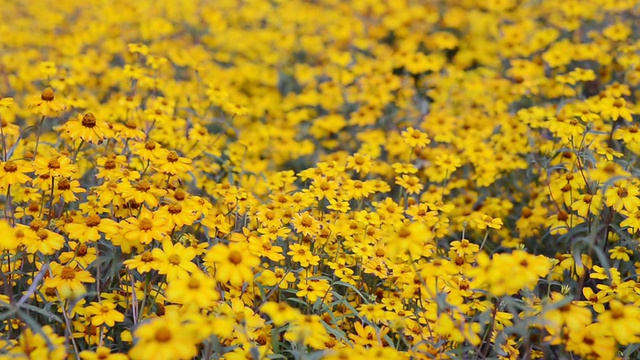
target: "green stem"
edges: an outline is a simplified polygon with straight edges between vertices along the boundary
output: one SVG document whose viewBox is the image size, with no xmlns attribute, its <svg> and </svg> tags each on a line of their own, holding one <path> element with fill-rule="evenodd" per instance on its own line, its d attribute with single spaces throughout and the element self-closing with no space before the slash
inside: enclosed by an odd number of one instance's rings
<svg viewBox="0 0 640 360">
<path fill-rule="evenodd" d="M 35 160 L 37 156 L 41 133 L 42 126 L 45 118 L 45 116 L 43 115 L 38 126 L 37 127 L 37 134 L 35 147 L 34 151 L 33 160 Z"/>
</svg>

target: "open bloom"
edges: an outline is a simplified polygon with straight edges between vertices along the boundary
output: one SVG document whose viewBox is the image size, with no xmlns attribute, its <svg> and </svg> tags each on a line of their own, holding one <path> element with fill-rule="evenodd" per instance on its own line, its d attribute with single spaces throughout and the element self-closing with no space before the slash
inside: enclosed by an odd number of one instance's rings
<svg viewBox="0 0 640 360">
<path fill-rule="evenodd" d="M 80 139 L 89 143 L 101 143 L 107 136 L 110 131 L 109 126 L 106 121 L 97 119 L 93 113 L 88 112 L 87 114 L 81 115 L 74 119 L 70 119 L 64 126 L 63 130 L 74 140 Z"/>
<path fill-rule="evenodd" d="M 222 244 L 218 244 L 211 248 L 205 256 L 205 264 L 211 268 L 217 280 L 221 282 L 228 283 L 235 286 L 239 286 L 246 282 L 253 283 L 253 268 L 259 265 L 260 261 L 259 258 L 253 255 L 245 249 L 243 245 L 237 243 L 233 243 L 228 246 Z"/>
<path fill-rule="evenodd" d="M 33 166 L 29 163 L 20 159 L 15 161 L 8 161 L 0 164 L 0 187 L 5 188 L 8 186 L 19 184 L 23 184 L 31 180 L 31 177 L 26 174 L 33 172 Z"/>
<path fill-rule="evenodd" d="M 34 97 L 29 104 L 29 106 L 35 114 L 45 116 L 56 116 L 65 109 L 65 104 L 55 99 L 55 94 L 53 90 L 48 86 L 38 97 Z"/>
</svg>

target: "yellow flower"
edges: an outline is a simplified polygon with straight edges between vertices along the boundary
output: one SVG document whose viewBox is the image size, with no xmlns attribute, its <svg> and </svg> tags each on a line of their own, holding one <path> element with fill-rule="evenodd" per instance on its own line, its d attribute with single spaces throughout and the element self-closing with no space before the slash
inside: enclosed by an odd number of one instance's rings
<svg viewBox="0 0 640 360">
<path fill-rule="evenodd" d="M 476 254 L 479 250 L 479 246 L 470 242 L 466 238 L 459 241 L 458 240 L 450 242 L 451 249 L 456 252 L 459 256 L 468 255 Z"/>
<path fill-rule="evenodd" d="M 420 179 L 418 177 L 406 175 L 402 175 L 401 177 L 396 177 L 396 181 L 395 183 L 399 185 L 405 189 L 408 194 L 417 194 L 423 189 L 423 185 L 420 183 Z"/>
<path fill-rule="evenodd" d="M 275 326 L 282 326 L 299 318 L 301 314 L 299 310 L 290 306 L 283 302 L 277 302 L 269 301 L 263 305 L 260 309 L 260 311 L 268 315 Z"/>
<path fill-rule="evenodd" d="M 357 153 L 354 154 L 347 159 L 347 166 L 346 164 L 347 169 L 353 169 L 357 172 L 365 176 L 372 168 L 371 157 L 368 155 Z"/>
<path fill-rule="evenodd" d="M 501 219 L 499 218 L 493 218 L 490 216 L 483 214 L 482 214 L 472 219 L 478 229 L 486 229 L 487 227 L 495 229 L 499 229 L 502 227 L 503 223 Z"/>
<path fill-rule="evenodd" d="M 145 213 L 138 218 L 132 217 L 128 218 L 119 224 L 123 231 L 124 236 L 127 240 L 134 241 L 138 241 L 143 244 L 150 244 L 153 240 L 160 241 L 165 239 L 171 230 L 171 225 L 166 219 L 153 214 Z"/>
<path fill-rule="evenodd" d="M 132 270 L 136 270 L 142 274 L 146 273 L 152 270 L 158 270 L 158 264 L 156 260 L 151 251 L 146 251 L 131 259 L 125 260 L 123 263 L 126 267 Z"/>
<path fill-rule="evenodd" d="M 215 281 L 206 274 L 198 270 L 196 270 L 188 276 L 179 279 L 175 279 L 169 283 L 166 292 L 167 299 L 172 302 L 189 306 L 194 305 L 199 308 L 210 308 L 216 301 L 220 299 L 220 295 L 217 291 Z"/>
<path fill-rule="evenodd" d="M 107 347 L 103 346 L 99 346 L 93 351 L 87 350 L 83 350 L 80 354 L 80 358 L 83 360 L 128 360 L 127 355 L 123 354 L 111 353 L 111 350 Z"/>
<path fill-rule="evenodd" d="M 41 176 L 46 174 L 49 178 L 58 177 L 71 178 L 77 170 L 77 166 L 71 162 L 71 160 L 68 156 L 62 155 L 54 155 L 47 159 L 45 156 L 39 156 L 35 161 L 35 174 Z"/>
<path fill-rule="evenodd" d="M 318 221 L 310 214 L 307 212 L 302 213 L 294 215 L 292 222 L 296 231 L 301 234 L 307 236 L 312 236 L 317 234 L 320 229 L 320 225 Z"/>
<path fill-rule="evenodd" d="M 175 151 L 168 151 L 165 157 L 161 157 L 154 163 L 162 173 L 170 175 L 182 175 L 188 172 L 193 170 L 192 161 L 191 159 L 179 156 Z"/>
<path fill-rule="evenodd" d="M 101 302 L 92 302 L 85 310 L 85 316 L 89 318 L 92 325 L 97 326 L 104 324 L 110 327 L 114 326 L 116 322 L 124 322 L 124 315 L 115 309 L 117 305 L 105 300 Z"/>
<path fill-rule="evenodd" d="M 165 275 L 166 275 L 168 282 L 178 279 L 188 277 L 189 274 L 198 271 L 197 265 L 192 262 L 196 254 L 194 249 L 190 247 L 185 247 L 180 243 L 173 244 L 170 239 L 165 239 L 162 243 L 162 249 L 156 248 L 152 250 L 152 254 L 156 261 L 156 265 L 159 273 Z"/>
<path fill-rule="evenodd" d="M 98 215 L 91 215 L 85 217 L 81 216 L 75 217 L 73 221 L 65 225 L 65 229 L 68 234 L 69 238 L 80 241 L 81 243 L 98 241 L 102 238 L 102 234 L 107 234 L 112 235 L 118 232 L 119 228 L 117 223 L 109 219 L 102 218 Z"/>
<path fill-rule="evenodd" d="M 57 116 L 61 112 L 65 110 L 66 106 L 61 102 L 55 99 L 55 95 L 53 89 L 48 87 L 38 96 L 34 96 L 32 100 L 30 101 L 29 106 L 35 114 L 45 116 Z"/>
<path fill-rule="evenodd" d="M 79 200 L 74 194 L 87 192 L 80 186 L 80 182 L 77 180 L 69 180 L 64 178 L 59 180 L 54 191 L 54 197 L 57 198 L 61 197 L 65 203 L 69 203 Z"/>
<path fill-rule="evenodd" d="M 591 305 L 597 314 L 604 313 L 605 309 L 604 305 L 608 303 L 611 298 L 605 291 L 600 291 L 596 293 L 589 287 L 584 287 L 583 290 L 584 301 L 575 301 L 576 305 L 583 306 L 587 306 Z"/>
<path fill-rule="evenodd" d="M 12 228 L 10 224 L 5 220 L 0 220 L 0 233 L 4 235 L 0 237 L 0 251 L 6 251 L 4 250 L 14 251 L 21 245 L 21 241 L 15 234 L 16 229 Z"/>
<path fill-rule="evenodd" d="M 636 112 L 629 108 L 628 108 L 626 100 L 623 98 L 615 98 L 607 97 L 600 100 L 601 115 L 602 117 L 616 121 L 621 118 L 627 121 L 632 122 L 632 115 Z"/>
<path fill-rule="evenodd" d="M 640 310 L 634 305 L 626 305 L 617 300 L 612 300 L 610 303 L 610 309 L 598 315 L 598 322 L 603 325 L 603 333 L 613 337 L 619 344 L 624 345 L 640 341 L 640 337 L 637 330 L 640 323 Z"/>
<path fill-rule="evenodd" d="M 233 243 L 228 246 L 223 244 L 219 244 L 215 245 L 206 253 L 204 261 L 207 266 L 218 281 L 224 283 L 228 283 L 234 286 L 239 286 L 245 283 L 252 283 L 254 277 L 253 268 L 257 267 L 260 263 L 259 258 L 246 251 L 245 246 L 237 243 Z"/>
<path fill-rule="evenodd" d="M 319 256 L 313 254 L 307 246 L 298 244 L 293 244 L 289 247 L 290 251 L 286 255 L 290 255 L 292 260 L 301 264 L 299 265 L 303 267 L 315 266 L 319 264 L 320 258 Z"/>
<path fill-rule="evenodd" d="M 65 345 L 65 338 L 56 334 L 54 330 L 49 325 L 45 325 L 38 331 L 34 331 L 27 326 L 18 338 L 18 343 L 14 348 L 10 350 L 7 358 L 17 357 L 58 360 L 63 360 L 67 358 L 67 353 Z"/>
<path fill-rule="evenodd" d="M 24 184 L 30 181 L 31 177 L 26 174 L 34 171 L 34 170 L 31 164 L 23 160 L 17 160 L 15 161 L 8 161 L 0 164 L 0 188 L 5 188 L 5 189 L 9 186 L 20 184 Z"/>
<path fill-rule="evenodd" d="M 413 128 L 414 127 L 409 127 L 401 134 L 406 144 L 411 147 L 415 147 L 420 148 L 424 147 L 430 143 L 430 141 L 427 135 L 421 131 Z"/>
<path fill-rule="evenodd" d="M 621 214 L 628 217 L 619 223 L 621 227 L 626 227 L 627 231 L 632 234 L 637 233 L 640 229 L 640 210 L 634 212 L 630 212 L 622 210 L 620 213 Z"/>
<path fill-rule="evenodd" d="M 318 299 L 325 297 L 327 301 L 331 301 L 331 297 L 329 293 L 330 285 L 327 280 L 317 279 L 307 279 L 297 284 L 299 291 L 295 292 L 298 297 L 306 297 L 310 303 L 314 303 Z"/>
<path fill-rule="evenodd" d="M 83 268 L 87 268 L 92 262 L 96 260 L 97 256 L 95 247 L 88 247 L 87 244 L 70 241 L 66 243 L 71 249 L 73 251 L 64 252 L 60 254 L 58 258 L 61 264 L 68 265 L 72 262 L 75 262 Z"/>
<path fill-rule="evenodd" d="M 264 270 L 259 276 L 257 280 L 260 283 L 266 286 L 277 286 L 281 289 L 287 289 L 289 286 L 289 284 L 295 282 L 296 280 L 294 273 L 285 270 L 279 267 L 278 267 L 273 270 L 269 269 Z"/>
<path fill-rule="evenodd" d="M 63 129 L 72 140 L 80 139 L 89 143 L 101 144 L 108 136 L 110 131 L 109 126 L 104 120 L 98 120 L 93 113 L 89 112 L 83 115 L 78 115 L 77 118 L 68 120 L 63 127 Z"/>
<path fill-rule="evenodd" d="M 610 254 L 611 259 L 615 260 L 630 261 L 630 255 L 633 255 L 633 251 L 630 249 L 620 246 L 616 246 L 608 251 Z"/>
<path fill-rule="evenodd" d="M 640 207 L 640 189 L 634 184 L 628 181 L 616 184 L 606 189 L 605 194 L 605 204 L 612 207 L 619 212 L 623 210 L 623 209 L 630 212 L 636 212 Z"/>
<path fill-rule="evenodd" d="M 56 251 L 61 249 L 65 245 L 65 240 L 63 236 L 57 233 L 44 228 L 44 222 L 37 220 L 33 220 L 28 228 L 20 226 L 17 231 L 23 231 L 27 234 L 22 238 L 21 243 L 25 246 L 27 253 L 34 254 L 39 252 L 45 255 L 53 255 Z"/>
<path fill-rule="evenodd" d="M 85 293 L 85 283 L 94 283 L 95 280 L 90 272 L 79 268 L 74 264 L 63 266 L 55 262 L 51 262 L 51 270 L 54 277 L 47 280 L 46 284 L 51 287 L 55 287 L 58 292 L 63 299 L 76 297 Z"/>
<path fill-rule="evenodd" d="M 159 188 L 150 183 L 148 180 L 143 179 L 132 184 L 129 180 L 123 181 L 117 185 L 117 190 L 121 193 L 123 198 L 128 201 L 132 200 L 139 204 L 146 203 L 149 207 L 154 208 L 159 205 L 158 198 L 162 196 L 166 195 L 167 191 Z"/>
<path fill-rule="evenodd" d="M 197 355 L 196 340 L 194 336 L 194 329 L 189 325 L 184 323 L 175 313 L 171 313 L 159 318 L 154 319 L 137 327 L 134 333 L 135 344 L 128 354 L 132 360 L 158 359 L 159 360 L 177 360 L 190 359 Z"/>
</svg>

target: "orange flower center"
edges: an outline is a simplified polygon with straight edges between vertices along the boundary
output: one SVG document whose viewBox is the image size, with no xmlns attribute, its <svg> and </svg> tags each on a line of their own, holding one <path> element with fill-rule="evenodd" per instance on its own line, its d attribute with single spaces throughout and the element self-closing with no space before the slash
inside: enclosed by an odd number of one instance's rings
<svg viewBox="0 0 640 360">
<path fill-rule="evenodd" d="M 189 290 L 190 289 L 195 290 L 200 288 L 200 282 L 196 279 L 192 277 L 191 277 L 188 283 Z"/>
<path fill-rule="evenodd" d="M 43 221 L 39 220 L 35 220 L 30 223 L 30 227 L 32 230 L 37 232 L 38 230 L 42 228 L 46 225 Z"/>
<path fill-rule="evenodd" d="M 48 87 L 42 92 L 41 97 L 41 98 L 43 101 L 47 101 L 49 102 L 54 100 L 54 92 L 52 88 Z"/>
<path fill-rule="evenodd" d="M 92 128 L 96 126 L 97 121 L 95 116 L 91 113 L 87 113 L 83 116 L 82 121 L 82 126 L 86 127 L 87 128 Z"/>
<path fill-rule="evenodd" d="M 301 224 L 305 227 L 311 227 L 313 224 L 313 218 L 309 217 L 310 216 L 306 216 L 301 219 Z"/>
<path fill-rule="evenodd" d="M 31 212 L 35 212 L 39 211 L 39 206 L 37 202 L 33 202 L 32 200 L 28 206 L 28 211 Z"/>
<path fill-rule="evenodd" d="M 157 342 L 164 343 L 169 342 L 172 338 L 172 336 L 171 331 L 164 327 L 160 327 L 162 328 L 157 329 L 155 333 L 155 337 L 154 337 Z"/>
<path fill-rule="evenodd" d="M 61 278 L 64 280 L 71 280 L 75 279 L 76 274 L 74 270 L 74 269 L 68 267 L 64 267 L 61 273 Z"/>
<path fill-rule="evenodd" d="M 143 218 L 145 219 L 140 220 L 139 227 L 140 230 L 144 231 L 148 231 L 152 229 L 153 225 L 152 221 L 149 219 Z"/>
<path fill-rule="evenodd" d="M 126 122 L 125 125 L 128 129 L 132 129 L 133 130 L 137 128 L 137 125 L 132 121 L 130 120 Z"/>
<path fill-rule="evenodd" d="M 167 161 L 171 162 L 172 163 L 177 162 L 179 159 L 179 157 L 175 151 L 171 151 L 167 156 Z"/>
<path fill-rule="evenodd" d="M 51 159 L 48 164 L 48 168 L 54 170 L 60 169 L 60 162 L 56 159 Z"/>
<path fill-rule="evenodd" d="M 16 172 L 18 168 L 16 164 L 10 161 L 4 164 L 4 171 L 7 172 Z"/>
<path fill-rule="evenodd" d="M 70 189 L 71 188 L 70 183 L 67 179 L 62 179 L 58 184 L 58 190 L 60 190 L 65 191 Z"/>
<path fill-rule="evenodd" d="M 156 147 L 156 142 L 152 140 L 150 140 L 145 144 L 145 148 L 148 150 L 154 150 Z"/>
<path fill-rule="evenodd" d="M 569 218 L 568 213 L 562 210 L 561 209 L 557 216 L 557 219 L 560 221 L 567 221 Z"/>
<path fill-rule="evenodd" d="M 169 256 L 168 261 L 173 265 L 179 265 L 180 263 L 180 256 L 176 254 L 171 254 L 173 255 Z"/>
<path fill-rule="evenodd" d="M 86 218 L 86 225 L 89 227 L 94 227 L 99 225 L 101 221 L 101 218 L 97 215 L 92 215 Z"/>
<path fill-rule="evenodd" d="M 185 199 L 186 198 L 186 194 L 184 190 L 180 189 L 177 189 L 175 192 L 174 197 L 176 200 L 181 201 Z"/>
<path fill-rule="evenodd" d="M 242 261 L 242 253 L 236 250 L 232 250 L 229 254 L 228 259 L 232 264 L 237 265 L 241 263 Z"/>
<path fill-rule="evenodd" d="M 137 183 L 135 187 L 137 191 L 147 192 L 151 187 L 148 181 L 146 180 L 141 180 L 141 181 Z"/>
<path fill-rule="evenodd" d="M 88 247 L 84 244 L 82 244 L 78 247 L 77 251 L 77 255 L 80 257 L 84 257 L 83 256 L 87 255 L 88 251 Z"/>
<path fill-rule="evenodd" d="M 617 191 L 618 196 L 622 198 L 626 198 L 628 195 L 628 190 L 625 188 L 619 188 Z"/>
<path fill-rule="evenodd" d="M 38 238 L 42 241 L 45 241 L 48 237 L 48 233 L 47 231 L 43 229 L 39 229 L 37 232 L 37 234 Z"/>
<path fill-rule="evenodd" d="M 149 252 L 144 252 L 141 256 L 141 261 L 146 263 L 150 262 L 154 260 L 153 255 Z"/>
<path fill-rule="evenodd" d="M 168 208 L 169 213 L 174 214 L 179 214 L 182 210 L 182 208 L 180 204 L 176 203 L 172 203 Z"/>
</svg>

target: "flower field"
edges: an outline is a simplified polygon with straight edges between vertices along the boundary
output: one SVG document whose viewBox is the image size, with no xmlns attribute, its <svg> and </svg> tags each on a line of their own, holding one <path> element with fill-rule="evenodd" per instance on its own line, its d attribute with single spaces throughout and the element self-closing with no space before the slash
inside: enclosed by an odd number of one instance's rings
<svg viewBox="0 0 640 360">
<path fill-rule="evenodd" d="M 135 0 L 4 0 L 0 9 L 0 359 L 168 359 L 638 359 L 640 352 L 640 1 L 630 0 Z"/>
</svg>

